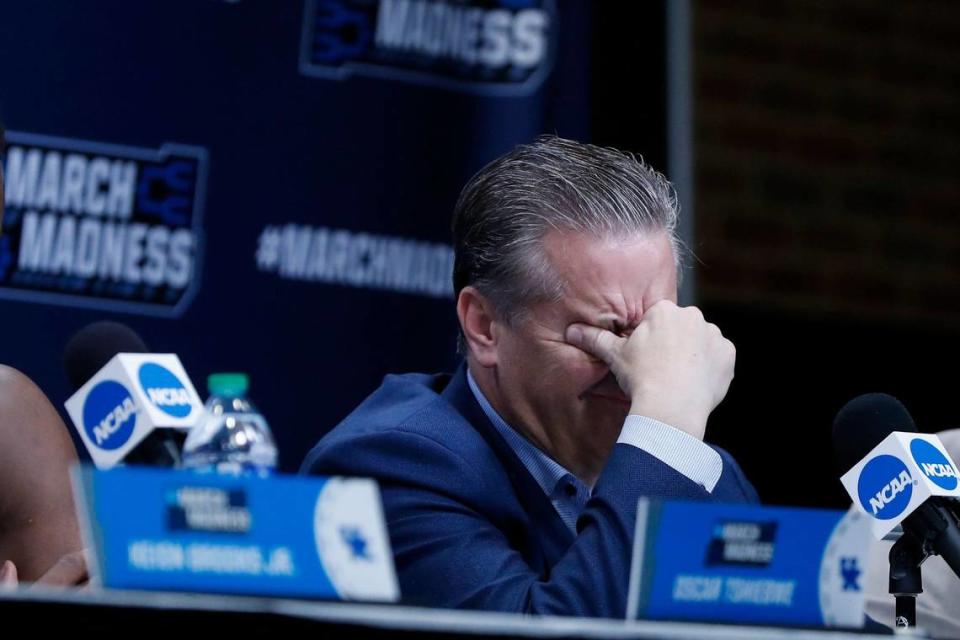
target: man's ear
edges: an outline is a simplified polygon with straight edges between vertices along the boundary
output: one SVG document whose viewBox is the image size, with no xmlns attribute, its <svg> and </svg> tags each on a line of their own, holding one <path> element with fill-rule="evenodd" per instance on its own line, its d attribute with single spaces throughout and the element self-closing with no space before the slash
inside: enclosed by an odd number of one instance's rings
<svg viewBox="0 0 960 640">
<path fill-rule="evenodd" d="M 485 367 L 491 367 L 497 365 L 497 345 L 499 332 L 498 321 L 492 304 L 485 296 L 472 286 L 462 288 L 457 301 L 457 311 L 458 319 L 471 355 L 478 365 Z"/>
</svg>

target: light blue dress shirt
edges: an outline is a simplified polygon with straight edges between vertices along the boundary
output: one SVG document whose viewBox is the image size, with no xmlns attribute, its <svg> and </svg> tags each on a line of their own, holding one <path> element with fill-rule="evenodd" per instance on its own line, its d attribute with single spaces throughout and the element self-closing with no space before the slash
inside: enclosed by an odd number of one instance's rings
<svg viewBox="0 0 960 640">
<path fill-rule="evenodd" d="M 468 369 L 467 376 L 469 387 L 485 414 L 550 500 L 561 519 L 570 530 L 576 533 L 576 521 L 590 497 L 591 489 L 569 471 L 538 448 L 518 431 L 507 424 L 492 406 L 477 385 Z M 716 451 L 701 441 L 675 428 L 653 419 L 630 414 L 626 419 L 618 441 L 642 449 L 711 492 L 719 480 L 722 470 L 722 460 Z"/>
</svg>

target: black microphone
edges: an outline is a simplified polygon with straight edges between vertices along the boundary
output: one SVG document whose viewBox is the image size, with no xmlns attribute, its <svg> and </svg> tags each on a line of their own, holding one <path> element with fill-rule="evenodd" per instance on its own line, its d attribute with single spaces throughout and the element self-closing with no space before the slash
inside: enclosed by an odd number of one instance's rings
<svg viewBox="0 0 960 640">
<path fill-rule="evenodd" d="M 78 331 L 67 343 L 64 354 L 64 366 L 67 377 L 74 393 L 95 375 L 118 353 L 150 353 L 147 344 L 133 329 L 122 323 L 110 321 L 97 321 Z M 174 429 L 155 429 L 123 458 L 124 463 L 154 466 L 171 467 L 180 466 L 182 448 L 187 432 Z"/>
<path fill-rule="evenodd" d="M 892 396 L 881 393 L 872 393 L 859 396 L 846 404 L 837 414 L 833 427 L 833 440 L 836 463 L 841 472 L 846 472 L 865 458 L 873 448 L 895 431 L 916 433 L 917 429 L 911 416 L 902 403 Z M 956 574 L 960 576 L 960 512 L 956 499 L 933 495 L 912 511 L 901 523 L 905 535 L 912 537 L 927 555 L 936 554 L 941 556 Z"/>
<path fill-rule="evenodd" d="M 110 321 L 99 321 L 90 324 L 80 330 L 67 342 L 64 353 L 64 368 L 73 391 L 77 390 L 90 379 L 112 358 L 118 353 L 149 353 L 149 348 L 141 337 L 131 328 L 121 323 Z"/>
<path fill-rule="evenodd" d="M 896 397 L 883 393 L 868 393 L 856 397 L 841 408 L 833 422 L 833 446 L 837 475 L 841 476 L 863 459 L 873 448 L 894 431 L 917 433 L 917 428 L 908 410 Z"/>
</svg>

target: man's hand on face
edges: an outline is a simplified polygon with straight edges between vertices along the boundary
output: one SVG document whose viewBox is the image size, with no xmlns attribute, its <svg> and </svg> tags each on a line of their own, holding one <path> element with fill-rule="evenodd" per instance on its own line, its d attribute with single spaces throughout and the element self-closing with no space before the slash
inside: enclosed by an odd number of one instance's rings
<svg viewBox="0 0 960 640">
<path fill-rule="evenodd" d="M 641 321 L 627 338 L 598 327 L 579 323 L 571 324 L 566 331 L 567 342 L 606 362 L 621 388 L 631 399 L 630 414 L 641 415 L 666 423 L 702 440 L 708 416 L 725 396 L 734 375 L 735 349 L 732 343 L 724 337 L 717 326 L 707 322 L 697 307 L 679 307 L 666 299 L 648 308 Z"/>
</svg>

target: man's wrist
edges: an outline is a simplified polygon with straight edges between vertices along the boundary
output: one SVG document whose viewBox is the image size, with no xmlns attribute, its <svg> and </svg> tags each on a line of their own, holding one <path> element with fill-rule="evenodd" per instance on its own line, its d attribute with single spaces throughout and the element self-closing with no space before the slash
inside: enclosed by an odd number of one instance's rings
<svg viewBox="0 0 960 640">
<path fill-rule="evenodd" d="M 664 424 L 669 425 L 685 433 L 702 441 L 704 436 L 707 419 L 709 413 L 689 407 L 681 409 L 674 406 L 660 406 L 656 403 L 651 401 L 648 396 L 646 400 L 640 399 L 633 401 L 629 411 L 630 415 L 650 418 Z"/>
<path fill-rule="evenodd" d="M 617 442 L 636 447 L 646 452 L 701 486 L 708 492 L 712 492 L 719 480 L 723 470 L 723 462 L 717 451 L 699 439 L 669 424 L 661 422 L 649 416 L 628 415 Z"/>
</svg>

